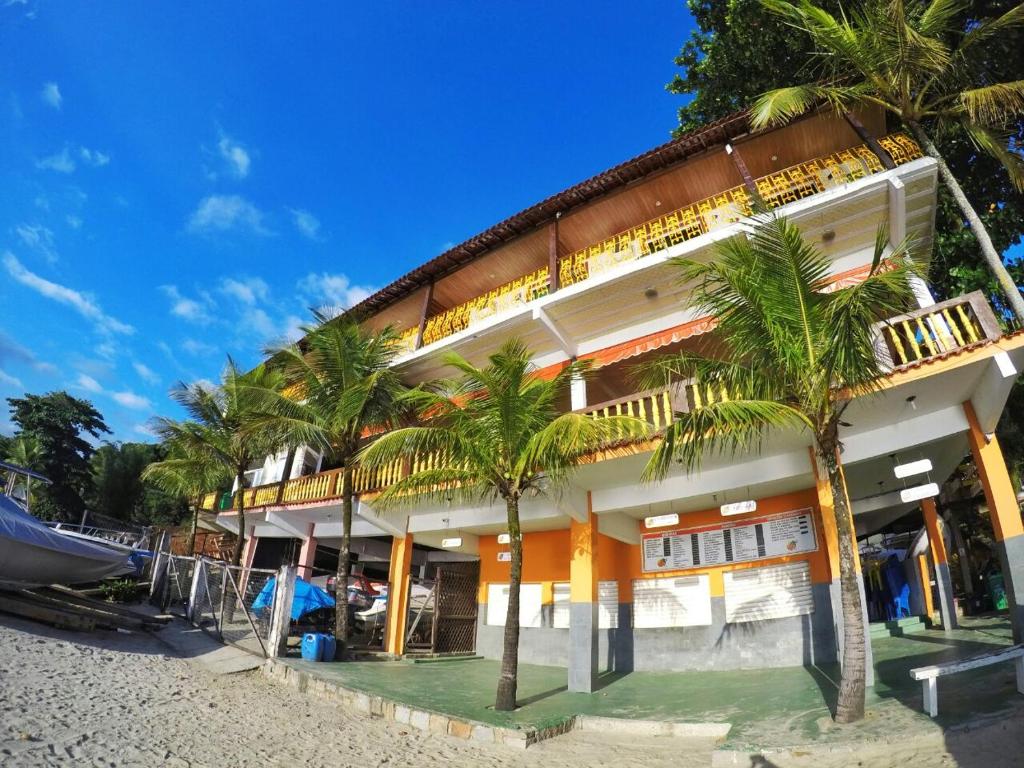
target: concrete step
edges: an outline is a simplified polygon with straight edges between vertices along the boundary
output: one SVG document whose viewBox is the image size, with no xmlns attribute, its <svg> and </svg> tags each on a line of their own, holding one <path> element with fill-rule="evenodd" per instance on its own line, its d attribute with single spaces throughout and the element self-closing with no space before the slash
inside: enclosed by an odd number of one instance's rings
<svg viewBox="0 0 1024 768">
<path fill-rule="evenodd" d="M 910 634 L 926 631 L 929 627 L 920 617 L 914 616 L 886 622 L 874 622 L 869 625 L 869 637 L 875 639 L 887 637 L 898 637 Z"/>
</svg>

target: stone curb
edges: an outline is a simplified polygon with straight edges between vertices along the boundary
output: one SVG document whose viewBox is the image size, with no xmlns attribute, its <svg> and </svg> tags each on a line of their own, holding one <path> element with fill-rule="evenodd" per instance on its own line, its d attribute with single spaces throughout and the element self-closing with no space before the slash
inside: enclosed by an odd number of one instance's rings
<svg viewBox="0 0 1024 768">
<path fill-rule="evenodd" d="M 571 731 L 575 726 L 577 717 L 570 716 L 555 725 L 541 729 L 513 729 L 463 719 L 432 711 L 419 709 L 379 696 L 347 688 L 339 684 L 317 678 L 309 673 L 289 666 L 274 659 L 268 659 L 261 668 L 264 676 L 273 681 L 281 683 L 318 698 L 335 701 L 352 710 L 431 733 L 484 743 L 494 743 L 520 749 Z"/>
<path fill-rule="evenodd" d="M 575 729 L 638 736 L 663 736 L 713 739 L 720 742 L 726 738 L 731 728 L 731 723 L 690 723 L 663 721 L 637 720 L 586 715 L 580 715 L 576 717 Z"/>
</svg>

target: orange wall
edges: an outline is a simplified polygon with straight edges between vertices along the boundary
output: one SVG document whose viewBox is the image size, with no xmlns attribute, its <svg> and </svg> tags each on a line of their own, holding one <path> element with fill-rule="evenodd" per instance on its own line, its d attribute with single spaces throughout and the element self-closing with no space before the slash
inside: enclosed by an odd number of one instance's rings
<svg viewBox="0 0 1024 768">
<path fill-rule="evenodd" d="M 640 545 L 630 545 L 604 535 L 598 535 L 597 560 L 598 580 L 618 581 L 620 602 L 632 602 L 632 580 L 700 573 L 709 573 L 712 596 L 724 595 L 724 573 L 743 569 L 805 561 L 809 562 L 812 583 L 830 583 L 831 577 L 816 488 L 758 500 L 757 512 L 723 519 L 718 508 L 682 514 L 678 528 L 687 528 L 720 523 L 726 520 L 733 522 L 812 507 L 818 549 L 813 552 L 736 564 L 647 574 L 643 573 Z M 571 548 L 569 529 L 555 531 L 523 534 L 523 582 L 544 583 L 545 602 L 550 601 L 551 590 L 547 583 L 569 581 Z M 487 583 L 509 583 L 510 563 L 497 561 L 497 553 L 508 549 L 507 545 L 498 545 L 496 536 L 481 536 L 479 540 L 480 564 L 480 603 L 486 602 Z M 668 531 L 673 528 L 651 529 Z"/>
</svg>

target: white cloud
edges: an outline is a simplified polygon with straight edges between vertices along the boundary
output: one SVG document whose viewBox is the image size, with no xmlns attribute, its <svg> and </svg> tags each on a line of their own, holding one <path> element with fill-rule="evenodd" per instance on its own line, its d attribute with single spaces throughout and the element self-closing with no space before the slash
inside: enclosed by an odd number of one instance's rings
<svg viewBox="0 0 1024 768">
<path fill-rule="evenodd" d="M 76 167 L 74 160 L 71 157 L 69 149 L 66 146 L 61 152 L 42 158 L 36 161 L 36 168 L 44 170 L 50 170 L 61 173 L 68 174 L 72 173 Z"/>
<path fill-rule="evenodd" d="M 118 349 L 116 344 L 109 340 L 99 343 L 95 348 L 95 352 L 99 355 L 109 360 L 116 357 Z"/>
<path fill-rule="evenodd" d="M 315 303 L 324 303 L 344 309 L 348 309 L 374 293 L 376 289 L 368 286 L 353 285 L 345 274 L 311 273 L 299 281 L 298 288 Z"/>
<path fill-rule="evenodd" d="M 60 110 L 62 103 L 62 96 L 60 92 L 58 84 L 54 82 L 46 82 L 43 87 L 40 94 L 42 101 L 55 109 Z"/>
<path fill-rule="evenodd" d="M 207 390 L 214 390 L 218 389 L 218 385 L 214 382 L 208 379 L 204 378 L 199 378 L 190 383 L 194 386 L 197 386 Z"/>
<path fill-rule="evenodd" d="M 183 296 L 176 285 L 165 285 L 160 288 L 171 301 L 171 311 L 173 315 L 194 323 L 203 324 L 208 324 L 211 320 L 208 310 L 209 302 L 204 299 L 198 300 Z"/>
<path fill-rule="evenodd" d="M 113 392 L 111 396 L 115 401 L 125 407 L 136 410 L 146 410 L 152 408 L 152 403 L 148 398 L 141 396 L 129 391 Z"/>
<path fill-rule="evenodd" d="M 297 316 L 290 315 L 285 318 L 283 336 L 286 341 L 290 343 L 294 343 L 301 339 L 304 335 L 302 328 L 308 322 Z"/>
<path fill-rule="evenodd" d="M 189 231 L 200 234 L 205 233 L 224 232 L 237 229 L 264 236 L 273 234 L 263 223 L 264 215 L 253 203 L 238 195 L 211 195 L 202 199 L 190 216 L 187 225 Z"/>
<path fill-rule="evenodd" d="M 91 296 L 46 279 L 30 271 L 10 252 L 6 252 L 3 257 L 3 264 L 12 278 L 23 285 L 52 300 L 71 307 L 95 324 L 99 331 L 121 334 L 133 334 L 135 329 L 131 325 L 124 323 L 105 313 L 97 302 Z"/>
<path fill-rule="evenodd" d="M 288 209 L 292 215 L 294 224 L 299 233 L 310 240 L 317 241 L 321 240 L 320 233 L 321 222 L 309 211 L 302 209 Z"/>
<path fill-rule="evenodd" d="M 5 372 L 1 367 L 0 369 L 0 384 L 5 384 L 20 389 L 24 389 L 24 386 L 21 380 L 14 376 Z"/>
<path fill-rule="evenodd" d="M 182 342 L 181 347 L 185 352 L 195 356 L 201 356 L 210 355 L 217 352 L 217 348 L 210 344 L 194 339 L 189 338 Z"/>
<path fill-rule="evenodd" d="M 148 438 L 158 438 L 159 436 L 147 425 L 143 423 L 133 425 L 133 432 Z"/>
<path fill-rule="evenodd" d="M 54 263 L 59 259 L 55 248 L 54 233 L 48 228 L 39 224 L 22 223 L 15 227 L 15 232 L 24 245 L 38 252 L 50 263 Z"/>
<path fill-rule="evenodd" d="M 254 277 L 252 278 L 224 278 L 221 283 L 221 291 L 247 305 L 252 305 L 259 301 L 265 300 L 269 291 L 267 284 L 260 278 Z"/>
<path fill-rule="evenodd" d="M 89 165 L 96 167 L 101 167 L 110 163 L 110 156 L 98 150 L 91 150 L 83 146 L 79 148 L 79 155 L 82 161 Z"/>
<path fill-rule="evenodd" d="M 269 339 L 276 336 L 278 332 L 277 326 L 271 319 L 267 312 L 259 308 L 250 308 L 243 313 L 240 319 L 240 324 L 242 328 L 253 331 L 256 334 L 264 339 Z"/>
<path fill-rule="evenodd" d="M 154 371 L 144 364 L 136 361 L 132 363 L 134 369 L 141 378 L 148 383 L 153 384 L 160 384 L 160 377 Z"/>
<path fill-rule="evenodd" d="M 68 226 L 73 229 L 78 229 L 82 226 L 83 220 L 78 216 L 69 214 L 64 218 Z"/>
<path fill-rule="evenodd" d="M 89 392 L 96 393 L 100 393 L 103 389 L 99 382 L 94 378 L 84 373 L 79 373 L 76 383 L 77 386 Z"/>
<path fill-rule="evenodd" d="M 220 155 L 227 165 L 230 171 L 236 178 L 243 179 L 247 177 L 250 171 L 251 158 L 247 150 L 239 143 L 225 134 L 221 133 L 218 148 Z"/>
<path fill-rule="evenodd" d="M 0 330 L 0 367 L 11 363 L 30 367 L 40 372 L 51 374 L 57 372 L 56 367 L 49 363 L 39 360 L 34 353 Z"/>
</svg>

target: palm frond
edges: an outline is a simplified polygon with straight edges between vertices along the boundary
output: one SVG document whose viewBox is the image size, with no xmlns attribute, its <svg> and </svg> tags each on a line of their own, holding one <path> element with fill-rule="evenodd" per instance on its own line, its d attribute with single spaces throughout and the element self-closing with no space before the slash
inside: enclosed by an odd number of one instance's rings
<svg viewBox="0 0 1024 768">
<path fill-rule="evenodd" d="M 969 136 L 974 144 L 1000 162 L 1006 170 L 1012 182 L 1018 191 L 1024 191 L 1024 159 L 1019 152 L 1009 149 L 1010 138 L 1007 132 L 968 122 L 965 126 Z"/>
<path fill-rule="evenodd" d="M 1018 119 L 1024 115 L 1024 80 L 998 83 L 962 91 L 958 94 L 961 107 L 973 122 L 983 125 L 1002 125 Z"/>
</svg>

